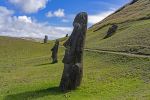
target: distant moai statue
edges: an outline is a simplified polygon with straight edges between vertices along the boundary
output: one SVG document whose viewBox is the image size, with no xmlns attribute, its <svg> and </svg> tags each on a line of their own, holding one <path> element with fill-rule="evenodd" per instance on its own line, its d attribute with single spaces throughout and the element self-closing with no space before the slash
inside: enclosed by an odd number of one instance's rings
<svg viewBox="0 0 150 100">
<path fill-rule="evenodd" d="M 83 56 L 84 46 L 86 34 L 87 28 L 87 24 L 88 16 L 86 12 L 82 12 L 78 14 L 77 15 L 74 20 L 73 24 L 74 28 L 72 33 L 68 40 L 64 43 L 64 47 L 66 48 L 64 58 L 63 57 L 64 68 L 60 84 L 60 86 L 59 86 L 62 91 L 66 92 L 66 91 L 75 89 L 79 86 L 80 86 L 81 81 L 83 76 Z"/>
<path fill-rule="evenodd" d="M 118 26 L 114 24 L 108 29 L 107 34 L 104 38 L 105 39 L 113 35 L 114 32 L 115 34 L 116 30 L 117 32 Z"/>
<path fill-rule="evenodd" d="M 44 43 L 47 43 L 48 41 L 48 36 L 46 35 L 45 34 Z"/>
<path fill-rule="evenodd" d="M 56 39 L 55 44 L 51 50 L 52 52 L 52 57 L 51 55 L 52 59 L 52 63 L 57 63 L 58 62 L 57 57 L 58 50 L 59 46 L 59 40 L 57 40 Z"/>
<path fill-rule="evenodd" d="M 66 37 L 68 37 L 68 34 L 66 34 Z"/>
</svg>

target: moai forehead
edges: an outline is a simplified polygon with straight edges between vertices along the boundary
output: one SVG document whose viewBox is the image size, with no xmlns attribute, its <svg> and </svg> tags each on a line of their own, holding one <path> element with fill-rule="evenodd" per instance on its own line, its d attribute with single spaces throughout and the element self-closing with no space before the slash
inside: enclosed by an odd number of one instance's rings
<svg viewBox="0 0 150 100">
<path fill-rule="evenodd" d="M 87 25 L 88 16 L 86 12 L 82 12 L 80 13 L 76 16 L 74 20 L 73 25 L 76 23 Z"/>
</svg>

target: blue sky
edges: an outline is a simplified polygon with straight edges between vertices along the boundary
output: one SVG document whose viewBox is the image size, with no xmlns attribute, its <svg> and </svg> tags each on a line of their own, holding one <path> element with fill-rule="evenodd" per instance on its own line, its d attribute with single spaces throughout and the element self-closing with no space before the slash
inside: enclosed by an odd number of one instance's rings
<svg viewBox="0 0 150 100">
<path fill-rule="evenodd" d="M 127 3 L 132 0 L 0 0 L 0 21 L 1 19 L 0 23 L 0 35 L 6 36 L 23 37 L 42 38 L 45 36 L 43 35 L 48 35 L 50 40 L 51 39 L 56 39 L 56 38 L 65 36 L 65 34 L 70 34 L 72 29 L 72 23 L 74 18 L 77 13 L 84 11 L 88 13 L 89 19 L 88 23 L 89 22 L 88 26 L 90 26 L 100 21 L 107 16 L 112 13 L 119 8 Z"/>
</svg>

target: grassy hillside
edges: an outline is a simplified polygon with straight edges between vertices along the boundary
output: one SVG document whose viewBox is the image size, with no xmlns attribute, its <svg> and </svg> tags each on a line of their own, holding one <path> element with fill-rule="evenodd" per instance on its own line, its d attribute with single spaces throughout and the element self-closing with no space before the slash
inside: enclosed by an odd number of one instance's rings
<svg viewBox="0 0 150 100">
<path fill-rule="evenodd" d="M 92 26 L 88 31 L 88 33 L 86 43 L 86 48 L 90 48 L 94 49 L 111 51 L 124 52 L 140 54 L 150 55 L 150 12 L 150 1 L 148 0 L 133 0 L 135 1 L 134 3 L 132 2 L 128 4 L 121 8 L 111 15 L 106 18 L 102 21 Z M 106 36 L 106 33 L 111 26 L 112 24 L 116 24 L 119 26 L 117 32 L 112 36 L 106 39 L 103 38 Z"/>
<path fill-rule="evenodd" d="M 60 92 L 58 88 L 61 76 L 63 69 L 63 65 L 61 61 L 64 53 L 64 49 L 62 48 L 59 49 L 59 64 L 50 64 L 51 61 L 50 56 L 50 49 L 54 43 L 50 42 L 49 44 L 44 44 L 32 42 L 14 38 L 0 37 L 0 96 L 0 100 L 79 100 L 77 99 L 84 100 L 132 100 L 150 100 L 150 67 L 149 69 L 150 62 L 150 58 L 141 58 L 125 56 L 121 55 L 111 54 L 85 51 L 84 58 L 84 75 L 81 87 L 78 88 L 78 89 L 68 93 L 64 93 Z"/>
<path fill-rule="evenodd" d="M 15 38 L 4 37 L 0 37 L 0 100 L 150 100 L 150 57 L 144 55 L 150 55 L 150 4 L 149 0 L 133 0 L 135 1 L 126 5 L 118 10 L 113 14 L 109 16 L 105 19 L 89 28 L 87 35 L 86 42 L 86 47 L 89 50 L 84 52 L 84 75 L 82 83 L 80 87 L 76 90 L 66 93 L 62 93 L 58 88 L 61 76 L 63 70 L 63 66 L 62 59 L 64 55 L 64 48 L 60 46 L 58 56 L 59 62 L 56 64 L 51 64 L 51 54 L 50 50 L 55 42 L 50 40 L 48 44 L 46 44 Z M 104 38 L 109 27 L 114 23 L 119 26 L 117 32 L 110 37 L 104 40 Z M 60 39 L 61 45 L 67 39 L 65 38 Z M 143 56 L 134 56 L 129 53 L 139 54 Z M 109 53 L 111 52 L 117 52 L 115 53 Z M 122 53 L 126 53 L 125 55 Z M 105 51 L 107 52 L 100 52 Z"/>
</svg>

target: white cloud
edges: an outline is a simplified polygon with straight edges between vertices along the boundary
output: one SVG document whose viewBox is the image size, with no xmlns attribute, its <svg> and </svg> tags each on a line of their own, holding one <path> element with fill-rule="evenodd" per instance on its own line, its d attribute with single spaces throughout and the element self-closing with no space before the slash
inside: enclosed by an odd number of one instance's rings
<svg viewBox="0 0 150 100">
<path fill-rule="evenodd" d="M 0 35 L 3 36 L 21 37 L 25 37 L 38 38 L 44 38 L 45 35 L 48 35 L 49 37 L 49 39 L 54 39 L 59 38 L 71 33 L 72 28 L 68 27 L 63 27 L 51 26 L 46 23 L 40 23 L 33 21 L 31 17 L 25 16 L 13 16 L 13 11 L 6 9 L 8 8 L 2 7 L 0 5 Z"/>
<path fill-rule="evenodd" d="M 93 15 L 89 15 L 88 20 L 89 24 L 94 24 L 99 22 L 100 21 L 101 21 L 109 15 L 113 13 L 115 10 L 112 10 L 104 12 L 97 14 Z"/>
<path fill-rule="evenodd" d="M 2 6 L 0 6 L 0 11 L 1 15 L 0 13 L 1 17 L 3 15 L 4 16 L 12 15 L 14 12 L 15 11 L 9 10 L 6 8 Z M 3 13 L 4 14 L 2 14 L 2 13 Z"/>
<path fill-rule="evenodd" d="M 23 16 L 18 16 L 18 21 L 19 21 L 27 23 L 32 23 L 31 17 Z"/>
<path fill-rule="evenodd" d="M 54 15 L 57 17 L 64 17 L 65 16 L 64 11 L 64 9 L 58 9 L 58 10 L 54 12 Z"/>
<path fill-rule="evenodd" d="M 37 12 L 41 9 L 45 8 L 48 1 L 49 0 L 9 0 L 10 3 L 14 4 L 14 5 L 19 7 L 20 8 L 26 13 L 33 13 Z"/>
<path fill-rule="evenodd" d="M 59 9 L 55 11 L 54 12 L 50 11 L 45 15 L 50 18 L 51 17 L 65 17 L 64 9 Z"/>
<path fill-rule="evenodd" d="M 0 27 L 3 27 L 1 26 L 9 21 L 10 23 L 11 21 L 11 15 L 15 13 L 13 12 L 15 11 L 9 10 L 6 8 L 2 6 L 0 6 Z"/>
<path fill-rule="evenodd" d="M 50 11 L 45 15 L 48 17 L 53 17 L 53 13 Z"/>
</svg>

